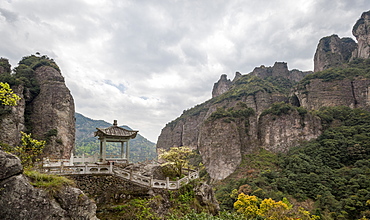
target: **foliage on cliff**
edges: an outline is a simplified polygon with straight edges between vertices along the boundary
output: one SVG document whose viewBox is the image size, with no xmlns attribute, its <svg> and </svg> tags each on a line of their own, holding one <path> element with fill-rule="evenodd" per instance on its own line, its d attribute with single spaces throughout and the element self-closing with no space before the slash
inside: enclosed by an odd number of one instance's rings
<svg viewBox="0 0 370 220">
<path fill-rule="evenodd" d="M 370 112 L 364 110 L 341 107 L 327 107 L 315 112 L 322 120 L 323 126 L 327 130 L 316 140 L 308 142 L 290 150 L 288 154 L 275 154 L 262 150 L 253 155 L 245 155 L 242 163 L 236 172 L 222 182 L 217 188 L 216 194 L 222 208 L 232 210 L 232 205 L 236 200 L 231 198 L 232 191 L 236 189 L 240 193 L 244 193 L 264 199 L 269 198 L 279 201 L 286 197 L 292 198 L 295 203 L 307 207 L 312 213 L 320 216 L 324 219 L 358 219 L 364 216 L 370 217 L 370 209 L 369 205 L 370 195 Z"/>
<path fill-rule="evenodd" d="M 76 123 L 76 140 L 75 155 L 83 155 L 81 154 L 89 155 L 93 155 L 99 152 L 99 140 L 93 135 L 97 128 L 106 128 L 112 125 L 102 120 L 94 120 L 86 117 L 79 113 L 75 113 Z M 156 152 L 155 144 L 146 139 L 142 136 L 139 133 L 135 139 L 130 140 L 130 156 L 129 154 L 130 161 L 135 162 L 154 159 L 157 157 Z M 107 143 L 107 154 L 112 155 L 119 155 L 121 147 L 113 143 Z M 124 125 L 123 128 L 130 130 L 132 129 Z"/>
<path fill-rule="evenodd" d="M 370 79 L 370 59 L 363 59 L 357 58 L 342 67 L 331 68 L 311 74 L 307 75 L 299 84 L 299 85 L 303 86 L 310 83 L 310 80 L 315 79 L 320 79 L 324 81 L 324 82 L 338 80 L 348 79 L 353 80 L 358 77 L 367 78 L 365 79 Z"/>
</svg>

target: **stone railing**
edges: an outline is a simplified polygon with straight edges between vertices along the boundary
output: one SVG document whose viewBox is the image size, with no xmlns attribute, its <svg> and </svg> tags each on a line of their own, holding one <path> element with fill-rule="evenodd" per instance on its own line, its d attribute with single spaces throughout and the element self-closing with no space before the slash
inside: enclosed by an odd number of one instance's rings
<svg viewBox="0 0 370 220">
<path fill-rule="evenodd" d="M 41 168 L 44 173 L 56 174 L 61 175 L 82 174 L 113 174 L 113 166 L 112 164 L 108 165 L 88 164 L 83 165 L 65 166 L 63 164 L 60 166 L 44 166 Z"/>
<path fill-rule="evenodd" d="M 153 177 L 144 176 L 135 173 L 131 171 L 124 170 L 116 167 L 114 167 L 113 172 L 118 176 L 125 179 L 143 186 L 148 187 L 154 188 L 171 189 L 178 189 L 182 186 L 187 184 L 192 180 L 199 178 L 199 172 L 195 170 L 185 169 L 183 170 L 187 170 L 188 174 L 188 175 L 178 180 L 174 181 L 170 181 L 168 177 L 164 180 L 159 180 L 151 178 Z"/>
<path fill-rule="evenodd" d="M 192 180 L 199 178 L 199 172 L 195 170 L 187 169 L 183 170 L 188 174 L 182 178 L 175 181 L 170 181 L 168 177 L 164 180 L 153 179 L 153 177 L 144 176 L 134 172 L 131 170 L 125 170 L 121 168 L 114 166 L 110 163 L 109 165 L 95 164 L 89 164 L 87 163 L 79 165 L 69 165 L 68 162 L 65 166 L 62 160 L 61 164 L 56 166 L 52 166 L 48 164 L 44 164 L 41 171 L 45 173 L 55 174 L 60 175 L 79 175 L 83 174 L 88 175 L 97 175 L 102 174 L 115 175 L 119 177 L 129 181 L 145 187 L 165 189 L 172 189 L 170 190 L 178 189 L 182 186 L 188 184 Z"/>
<path fill-rule="evenodd" d="M 74 156 L 72 153 L 70 159 L 55 159 L 43 158 L 43 165 L 50 166 L 63 166 L 61 165 L 68 166 L 73 166 L 77 164 L 96 163 L 99 161 L 99 155 L 97 154 L 90 156 L 85 156 L 84 154 L 80 156 Z M 129 161 L 125 158 L 121 158 L 121 155 L 105 155 L 107 156 L 106 161 L 120 163 L 126 163 L 126 165 Z"/>
</svg>

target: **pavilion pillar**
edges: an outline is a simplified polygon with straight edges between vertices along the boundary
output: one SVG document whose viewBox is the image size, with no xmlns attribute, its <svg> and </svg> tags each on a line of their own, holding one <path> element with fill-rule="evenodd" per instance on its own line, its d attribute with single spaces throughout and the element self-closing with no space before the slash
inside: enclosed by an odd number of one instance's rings
<svg viewBox="0 0 370 220">
<path fill-rule="evenodd" d="M 102 139 L 100 139 L 100 143 L 99 156 L 99 160 L 102 161 L 103 155 L 102 157 L 103 152 L 102 154 L 103 151 L 103 148 Z"/>
<path fill-rule="evenodd" d="M 104 136 L 102 146 L 102 162 L 105 163 L 106 161 L 106 139 Z"/>
<path fill-rule="evenodd" d="M 120 156 L 122 159 L 125 158 L 124 155 L 124 141 L 121 141 L 121 156 Z"/>
<path fill-rule="evenodd" d="M 128 162 L 129 160 L 129 141 L 126 141 L 126 158 Z"/>
</svg>

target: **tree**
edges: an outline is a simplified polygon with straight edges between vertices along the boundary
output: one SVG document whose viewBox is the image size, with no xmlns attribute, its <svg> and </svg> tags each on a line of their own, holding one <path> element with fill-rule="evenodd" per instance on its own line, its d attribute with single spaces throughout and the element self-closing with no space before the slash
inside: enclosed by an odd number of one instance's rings
<svg viewBox="0 0 370 220">
<path fill-rule="evenodd" d="M 187 146 L 183 146 L 181 147 L 173 147 L 168 151 L 164 151 L 163 149 L 160 153 L 159 158 L 165 161 L 166 162 L 161 165 L 164 166 L 169 166 L 176 174 L 176 176 L 181 177 L 182 175 L 182 169 L 189 166 L 189 162 L 188 157 L 192 154 L 192 150 L 188 147 Z"/>
<path fill-rule="evenodd" d="M 13 93 L 12 89 L 11 89 L 9 84 L 7 83 L 0 82 L 0 100 L 3 105 L 11 106 L 15 106 L 17 105 L 17 101 L 20 100 L 20 97 L 17 95 Z"/>
<path fill-rule="evenodd" d="M 312 215 L 307 211 L 300 207 L 296 210 L 291 209 L 293 207 L 285 197 L 282 201 L 277 202 L 270 198 L 263 200 L 255 196 L 250 196 L 243 193 L 238 194 L 238 200 L 234 203 L 234 207 L 237 211 L 237 212 L 241 213 L 246 216 L 247 219 L 257 219 L 280 220 L 291 220 L 295 219 L 310 220 L 315 220 L 320 218 L 318 216 Z"/>
<path fill-rule="evenodd" d="M 33 167 L 34 163 L 40 160 L 39 156 L 40 156 L 46 143 L 46 141 L 39 141 L 31 137 L 31 134 L 27 134 L 23 132 L 21 132 L 22 136 L 21 143 L 22 141 L 21 146 L 18 146 L 13 149 L 11 153 L 14 153 L 19 157 L 24 168 L 28 169 Z"/>
</svg>

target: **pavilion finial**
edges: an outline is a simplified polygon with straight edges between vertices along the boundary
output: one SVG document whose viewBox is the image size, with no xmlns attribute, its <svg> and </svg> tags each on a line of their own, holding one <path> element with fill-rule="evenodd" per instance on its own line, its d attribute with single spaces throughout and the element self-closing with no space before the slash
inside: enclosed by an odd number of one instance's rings
<svg viewBox="0 0 370 220">
<path fill-rule="evenodd" d="M 117 126 L 117 120 L 114 120 L 113 125 L 113 126 Z"/>
</svg>

